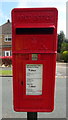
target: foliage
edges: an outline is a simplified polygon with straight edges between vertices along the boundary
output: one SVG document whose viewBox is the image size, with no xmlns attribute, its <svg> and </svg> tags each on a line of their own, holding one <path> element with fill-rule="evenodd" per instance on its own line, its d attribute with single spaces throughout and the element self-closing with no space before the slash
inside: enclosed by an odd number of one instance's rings
<svg viewBox="0 0 68 120">
<path fill-rule="evenodd" d="M 63 51 L 61 55 L 61 56 L 64 61 L 64 62 L 68 62 L 68 51 Z"/>
<path fill-rule="evenodd" d="M 68 39 L 64 39 L 66 40 L 64 42 L 68 43 Z"/>
<path fill-rule="evenodd" d="M 67 42 L 63 42 L 61 46 L 61 53 L 63 53 L 63 51 L 68 51 L 68 43 Z"/>
<path fill-rule="evenodd" d="M 61 46 L 63 42 L 64 40 L 65 42 L 65 36 L 63 31 L 60 31 L 60 34 L 58 34 L 58 50 L 59 54 L 61 50 Z"/>
</svg>

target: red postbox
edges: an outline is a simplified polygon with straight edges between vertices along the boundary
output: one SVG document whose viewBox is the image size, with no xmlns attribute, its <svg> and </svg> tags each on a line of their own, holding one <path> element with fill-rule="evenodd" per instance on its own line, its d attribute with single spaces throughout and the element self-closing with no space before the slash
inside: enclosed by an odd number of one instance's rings
<svg viewBox="0 0 68 120">
<path fill-rule="evenodd" d="M 57 19 L 58 13 L 56 8 L 17 8 L 12 10 L 12 46 L 13 64 L 13 93 L 14 109 L 15 111 L 24 112 L 49 112 L 53 111 L 54 107 L 54 95 L 55 89 L 54 91 L 55 85 L 55 78 L 56 62 L 57 44 Z"/>
</svg>

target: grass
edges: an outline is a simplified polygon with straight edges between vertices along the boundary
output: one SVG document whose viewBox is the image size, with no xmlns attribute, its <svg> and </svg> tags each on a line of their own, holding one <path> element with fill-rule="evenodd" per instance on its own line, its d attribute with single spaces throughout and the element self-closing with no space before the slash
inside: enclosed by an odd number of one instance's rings
<svg viewBox="0 0 68 120">
<path fill-rule="evenodd" d="M 0 75 L 6 76 L 11 75 L 12 75 L 12 70 L 0 70 Z"/>
</svg>

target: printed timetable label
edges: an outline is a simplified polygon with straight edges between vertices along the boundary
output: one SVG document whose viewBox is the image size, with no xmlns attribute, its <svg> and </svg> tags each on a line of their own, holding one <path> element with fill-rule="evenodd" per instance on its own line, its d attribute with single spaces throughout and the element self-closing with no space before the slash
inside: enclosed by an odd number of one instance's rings
<svg viewBox="0 0 68 120">
<path fill-rule="evenodd" d="M 43 69 L 43 65 L 41 64 L 26 64 L 26 95 L 42 95 L 42 79 Z"/>
</svg>

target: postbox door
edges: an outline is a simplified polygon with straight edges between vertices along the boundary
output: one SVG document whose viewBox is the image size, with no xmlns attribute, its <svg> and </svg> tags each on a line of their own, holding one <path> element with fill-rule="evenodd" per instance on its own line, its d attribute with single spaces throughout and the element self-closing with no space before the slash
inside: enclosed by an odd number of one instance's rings
<svg viewBox="0 0 68 120">
<path fill-rule="evenodd" d="M 16 79 L 18 86 L 17 90 L 18 92 L 18 97 L 16 94 L 15 100 L 15 102 L 17 98 L 18 103 L 17 104 L 18 108 L 15 108 L 16 111 L 20 110 L 23 111 L 27 111 L 31 110 L 32 112 L 32 110 L 36 111 L 35 107 L 39 111 L 52 111 L 54 103 L 53 99 L 54 95 L 53 91 L 55 83 L 54 82 L 54 78 L 55 72 L 53 64 L 56 61 L 52 59 L 55 57 L 49 54 L 48 56 L 48 54 L 46 55 L 42 54 L 42 57 L 38 58 L 41 60 L 31 61 L 33 60 L 28 60 L 28 56 L 30 56 L 29 54 L 25 55 L 27 54 L 23 55 L 22 54 L 16 57 L 16 59 L 20 59 L 16 62 L 18 63 L 15 62 L 16 70 L 15 74 L 17 75 Z M 29 69 L 32 70 L 37 70 L 36 72 L 34 71 L 28 71 Z M 40 76 L 38 75 L 36 76 L 35 74 L 39 74 L 40 71 L 41 75 Z M 16 106 L 16 102 L 14 103 Z M 33 77 L 32 75 L 33 73 Z M 29 80 L 30 78 L 30 82 Z M 38 89 L 37 87 L 38 85 Z M 45 102 L 46 100 L 46 104 Z M 42 58 L 42 61 L 41 59 Z M 48 109 L 45 109 L 46 108 Z"/>
</svg>

